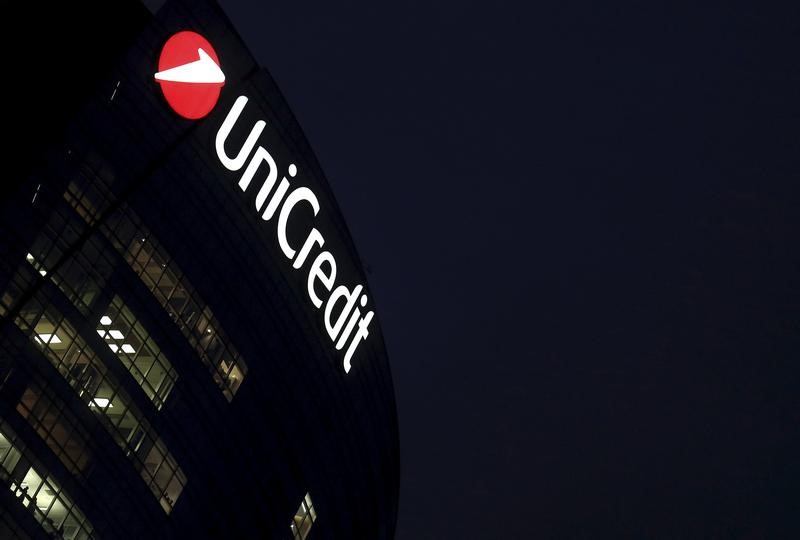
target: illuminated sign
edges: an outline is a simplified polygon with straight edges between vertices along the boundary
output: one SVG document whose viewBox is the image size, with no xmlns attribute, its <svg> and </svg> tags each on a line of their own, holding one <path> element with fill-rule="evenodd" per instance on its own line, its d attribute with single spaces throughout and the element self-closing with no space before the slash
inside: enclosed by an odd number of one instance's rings
<svg viewBox="0 0 800 540">
<path fill-rule="evenodd" d="M 323 317 L 326 331 L 336 350 L 345 350 L 343 364 L 345 372 L 350 372 L 351 360 L 359 344 L 369 336 L 368 328 L 374 316 L 374 311 L 368 311 L 362 316 L 361 308 L 365 308 L 368 300 L 362 284 L 351 286 L 337 283 L 337 264 L 335 256 L 329 251 L 322 249 L 326 242 L 322 233 L 314 226 L 309 230 L 302 244 L 291 245 L 287 237 L 287 222 L 294 212 L 310 212 L 314 218 L 322 211 L 317 196 L 310 188 L 303 186 L 293 187 L 289 179 L 297 177 L 298 169 L 294 163 L 289 163 L 279 182 L 279 166 L 267 149 L 256 144 L 266 125 L 265 120 L 258 120 L 252 128 L 241 148 L 231 157 L 225 147 L 226 141 L 248 101 L 247 96 L 239 96 L 217 132 L 215 142 L 217 156 L 224 167 L 233 173 L 244 169 L 238 184 L 243 193 L 248 190 L 257 172 L 266 166 L 266 177 L 258 189 L 255 199 L 255 209 L 266 223 L 274 220 L 278 245 L 295 271 L 307 271 L 307 296 L 316 309 L 322 310 L 324 305 Z"/>
<path fill-rule="evenodd" d="M 351 370 L 351 361 L 360 343 L 369 336 L 369 327 L 375 312 L 366 309 L 368 298 L 363 284 L 349 285 L 337 282 L 337 261 L 331 251 L 323 249 L 326 243 L 324 235 L 315 227 L 310 227 L 303 242 L 292 246 L 287 235 L 287 226 L 290 216 L 296 212 L 309 212 L 312 219 L 322 211 L 317 196 L 309 187 L 292 185 L 289 179 L 297 177 L 298 169 L 294 163 L 289 163 L 279 182 L 279 166 L 267 148 L 256 144 L 266 125 L 265 120 L 257 120 L 242 146 L 232 158 L 225 147 L 226 141 L 248 101 L 246 96 L 239 95 L 216 134 L 216 153 L 222 165 L 229 171 L 236 172 L 244 169 L 238 184 L 243 192 L 247 191 L 257 172 L 266 167 L 266 176 L 255 197 L 255 208 L 264 222 L 274 221 L 278 245 L 293 270 L 306 272 L 307 294 L 312 305 L 322 313 L 326 332 L 336 350 L 344 351 L 343 366 L 346 373 Z M 161 87 L 167 101 L 176 113 L 188 119 L 198 119 L 207 115 L 217 103 L 225 79 L 217 54 L 206 39 L 194 32 L 182 31 L 169 38 L 162 49 L 157 72 L 154 77 Z"/>
<path fill-rule="evenodd" d="M 176 113 L 187 119 L 200 119 L 207 115 L 216 104 L 225 81 L 225 76 L 221 69 L 219 60 L 215 51 L 209 42 L 199 34 L 189 31 L 181 31 L 169 38 L 162 49 L 158 64 L 158 72 L 153 76 L 161 87 L 164 97 Z"/>
</svg>

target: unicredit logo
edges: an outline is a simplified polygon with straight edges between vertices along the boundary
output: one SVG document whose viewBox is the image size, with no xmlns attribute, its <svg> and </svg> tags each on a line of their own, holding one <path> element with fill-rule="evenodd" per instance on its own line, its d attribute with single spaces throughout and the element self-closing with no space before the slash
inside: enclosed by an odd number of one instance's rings
<svg viewBox="0 0 800 540">
<path fill-rule="evenodd" d="M 314 308 L 321 311 L 325 330 L 335 350 L 343 353 L 342 366 L 346 374 L 350 371 L 353 358 L 360 344 L 368 339 L 374 311 L 369 308 L 369 300 L 363 284 L 344 283 L 337 271 L 337 257 L 326 247 L 326 238 L 320 230 L 313 226 L 307 232 L 303 244 L 292 245 L 287 234 L 289 218 L 295 212 L 311 212 L 315 218 L 322 209 L 315 193 L 308 187 L 291 183 L 299 173 L 296 163 L 278 164 L 267 148 L 256 144 L 267 124 L 265 120 L 257 120 L 240 149 L 232 153 L 225 144 L 249 99 L 243 95 L 237 98 L 216 134 L 215 149 L 220 162 L 228 171 L 237 172 L 243 170 L 237 186 L 245 193 L 258 174 L 258 186 L 254 202 L 256 211 L 263 221 L 274 223 L 279 247 L 293 270 L 306 273 L 307 295 Z M 225 78 L 216 53 L 207 40 L 195 32 L 181 31 L 168 39 L 162 50 L 155 79 L 160 85 L 167 101 L 177 114 L 188 119 L 199 119 L 209 114 L 218 101 Z"/>
<path fill-rule="evenodd" d="M 296 212 L 310 212 L 314 218 L 323 210 L 313 189 L 299 184 L 298 167 L 293 163 L 278 163 L 268 148 L 256 144 L 267 124 L 263 119 L 254 124 L 242 146 L 237 149 L 231 147 L 227 140 L 248 101 L 247 97 L 243 95 L 237 98 L 217 132 L 215 140 L 216 152 L 220 162 L 229 172 L 243 171 L 237 184 L 244 193 L 253 184 L 255 210 L 265 223 L 270 222 L 275 226 L 276 238 L 281 251 L 292 269 L 306 274 L 307 294 L 312 305 L 322 312 L 325 329 L 332 344 L 337 351 L 343 351 L 343 369 L 348 374 L 353 357 L 360 344 L 370 336 L 369 327 L 375 313 L 367 307 L 369 301 L 363 284 L 344 283 L 337 271 L 337 256 L 326 248 L 326 238 L 320 230 L 313 226 L 305 232 L 305 241 L 291 245 L 287 232 L 290 217 Z"/>
<path fill-rule="evenodd" d="M 211 45 L 203 36 L 191 31 L 181 31 L 169 38 L 162 49 L 158 65 L 158 71 L 154 76 L 162 90 L 165 98 L 176 113 L 187 119 L 199 119 L 211 112 L 218 100 L 225 78 L 216 52 Z"/>
</svg>

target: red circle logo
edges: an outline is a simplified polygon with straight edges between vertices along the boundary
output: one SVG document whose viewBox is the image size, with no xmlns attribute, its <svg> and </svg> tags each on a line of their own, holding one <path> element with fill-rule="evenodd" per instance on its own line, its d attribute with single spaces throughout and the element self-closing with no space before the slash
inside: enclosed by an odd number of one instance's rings
<svg viewBox="0 0 800 540">
<path fill-rule="evenodd" d="M 181 31 L 169 38 L 162 49 L 155 78 L 160 85 L 165 98 L 176 113 L 185 118 L 194 120 L 202 118 L 210 112 L 216 104 L 225 81 L 225 76 L 221 69 L 218 57 L 212 46 L 203 36 L 191 31 Z"/>
</svg>

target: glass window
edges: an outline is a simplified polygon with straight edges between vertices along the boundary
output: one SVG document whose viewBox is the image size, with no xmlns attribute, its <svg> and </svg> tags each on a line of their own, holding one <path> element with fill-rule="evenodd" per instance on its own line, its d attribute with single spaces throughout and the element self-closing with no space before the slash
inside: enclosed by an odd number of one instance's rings
<svg viewBox="0 0 800 540">
<path fill-rule="evenodd" d="M 49 304 L 46 308 L 41 301 L 31 301 L 24 305 L 15 321 L 19 328 L 29 335 L 46 357 L 99 419 L 114 440 L 131 460 L 147 482 L 153 480 L 144 473 L 146 468 L 141 445 L 148 440 L 160 440 L 141 411 L 97 355 L 64 317 Z M 46 413 L 52 410 L 52 399 L 46 402 L 32 389 L 25 402 L 20 405 L 21 411 L 28 411 L 36 417 L 39 426 L 37 430 L 43 438 L 51 437 L 56 441 L 54 434 L 56 418 Z M 156 496 L 168 514 L 178 498 L 164 499 L 165 485 Z M 160 449 L 175 471 L 180 471 L 174 459 L 160 442 Z M 70 439 L 63 441 L 64 456 L 68 456 L 66 445 Z M 111 336 L 113 325 L 109 325 L 109 329 L 105 331 Z M 135 323 L 130 322 L 130 328 L 135 328 Z M 135 365 L 135 354 L 131 364 Z M 40 290 L 37 296 L 44 294 Z M 81 462 L 75 461 L 76 466 Z"/>
<path fill-rule="evenodd" d="M 213 379 L 228 400 L 232 400 L 247 373 L 247 365 L 230 342 L 209 307 L 205 304 L 180 270 L 164 249 L 131 209 L 122 204 L 108 219 L 101 223 L 100 230 L 107 237 L 177 325 L 211 373 Z M 96 201 L 87 196 L 86 187 L 79 182 L 71 182 L 63 196 L 88 223 L 94 223 L 100 211 Z M 210 351 L 208 346 L 212 336 L 216 336 L 222 347 L 217 344 Z M 110 197 L 107 186 L 102 186 L 101 191 Z M 96 178 L 95 183 L 102 183 L 102 179 Z"/>
<path fill-rule="evenodd" d="M 145 466 L 141 473 L 151 490 L 158 500 L 165 512 L 169 513 L 180 495 L 186 483 L 187 479 L 165 447 L 161 440 L 156 440 L 153 444 L 144 461 Z"/>
<path fill-rule="evenodd" d="M 162 507 L 167 513 L 171 509 L 186 484 L 186 477 L 169 454 L 165 449 L 163 444 L 159 439 L 153 446 L 145 459 L 145 468 L 141 473 L 149 483 L 150 489 L 158 499 Z"/>
<path fill-rule="evenodd" d="M 1 431 L 0 434 L 0 464 L 4 470 L 5 474 L 5 477 L 12 473 L 18 462 L 21 456 L 19 452 L 11 443 Z"/>
<path fill-rule="evenodd" d="M 9 282 L 7 288 L 2 295 L 2 302 L 9 310 L 14 307 L 17 302 L 21 299 L 23 292 L 31 289 L 39 278 L 36 274 L 29 266 L 25 265 L 13 277 Z"/>
<path fill-rule="evenodd" d="M 122 302 L 117 295 L 101 319 L 97 332 L 106 339 L 109 347 L 118 357 L 157 408 L 161 408 L 177 377 L 177 373 L 130 311 Z M 75 256 L 66 261 L 50 278 L 85 316 L 89 313 L 103 286 L 113 270 L 113 266 L 97 239 L 90 239 Z M 62 239 L 57 235 L 52 238 L 45 233 L 39 236 L 39 244 L 60 245 Z M 29 253 L 25 259 L 44 276 L 47 272 L 36 257 Z M 62 246 L 59 255 L 68 246 Z"/>
<path fill-rule="evenodd" d="M 46 470 L 41 465 L 33 463 L 34 459 L 27 450 L 23 443 L 19 441 L 8 425 L 3 422 L 0 426 L 0 456 L 15 454 L 16 460 L 13 466 L 7 468 L 5 459 L 3 463 L 3 479 L 14 496 L 32 515 L 49 536 L 70 540 L 89 540 L 93 538 L 93 527 L 55 480 L 47 474 Z"/>
<path fill-rule="evenodd" d="M 156 407 L 160 409 L 174 385 L 177 378 L 177 373 L 163 353 L 119 296 L 115 296 L 99 321 L 97 332 L 125 366 Z"/>
<path fill-rule="evenodd" d="M 305 540 L 309 533 L 312 525 L 316 518 L 316 514 L 310 494 L 306 493 L 296 513 L 290 526 L 293 536 L 293 540 Z"/>
<path fill-rule="evenodd" d="M 62 262 L 54 274 L 50 272 L 67 252 L 75 246 L 81 229 L 84 225 L 75 218 L 74 214 L 67 217 L 62 216 L 60 212 L 69 212 L 68 208 L 56 208 L 51 215 L 48 223 L 34 242 L 30 252 L 26 256 L 26 260 L 42 276 L 49 276 L 52 280 L 81 312 L 84 316 L 89 313 L 113 269 L 112 259 L 104 250 L 98 238 L 89 238 L 73 255 Z"/>
<path fill-rule="evenodd" d="M 28 386 L 23 393 L 17 405 L 16 409 L 29 423 L 62 462 L 68 470 L 74 474 L 84 471 L 90 459 L 86 444 L 87 434 L 79 425 L 78 421 L 59 398 L 52 392 L 43 390 L 44 384 L 39 380 Z"/>
<path fill-rule="evenodd" d="M 86 242 L 74 256 L 66 261 L 55 273 L 52 277 L 53 281 L 79 310 L 84 315 L 88 315 L 113 270 L 114 265 L 111 257 L 103 248 L 99 239 L 93 237 Z"/>
<path fill-rule="evenodd" d="M 80 173 L 75 176 L 70 183 L 70 188 L 65 194 L 65 198 L 75 209 L 78 213 L 89 225 L 93 225 L 102 212 L 108 207 L 113 196 L 103 182 L 95 182 L 91 179 L 96 176 L 96 172 L 92 171 L 91 167 L 85 162 L 83 168 Z"/>
</svg>

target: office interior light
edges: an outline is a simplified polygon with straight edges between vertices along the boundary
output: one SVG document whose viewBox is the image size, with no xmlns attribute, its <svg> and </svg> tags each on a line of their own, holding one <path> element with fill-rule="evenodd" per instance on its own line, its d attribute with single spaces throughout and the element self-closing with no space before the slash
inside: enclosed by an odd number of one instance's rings
<svg viewBox="0 0 800 540">
<path fill-rule="evenodd" d="M 38 339 L 44 343 L 48 343 L 57 344 L 62 343 L 62 340 L 55 334 L 46 333 L 38 334 Z"/>
<path fill-rule="evenodd" d="M 93 405 L 95 405 L 101 408 L 113 408 L 113 404 L 111 404 L 109 399 L 107 398 L 99 397 L 95 397 L 93 400 Z"/>
</svg>

